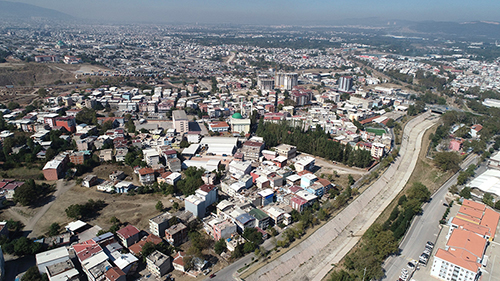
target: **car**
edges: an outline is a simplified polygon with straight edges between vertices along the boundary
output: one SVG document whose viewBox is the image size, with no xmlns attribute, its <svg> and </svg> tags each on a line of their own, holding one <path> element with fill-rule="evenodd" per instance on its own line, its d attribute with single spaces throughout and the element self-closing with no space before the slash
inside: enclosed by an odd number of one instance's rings
<svg viewBox="0 0 500 281">
<path fill-rule="evenodd" d="M 212 274 L 208 277 L 213 278 L 217 275 L 213 274 Z"/>
<path fill-rule="evenodd" d="M 425 248 L 423 252 L 425 254 L 430 255 L 431 251 L 431 249 L 427 248 Z"/>
<path fill-rule="evenodd" d="M 412 262 L 408 262 L 408 267 L 411 271 L 412 270 L 415 268 L 415 264 Z"/>
<path fill-rule="evenodd" d="M 443 206 L 448 207 L 450 206 L 446 203 L 443 203 Z"/>
<path fill-rule="evenodd" d="M 434 247 L 434 243 L 430 241 L 427 241 L 426 244 L 427 245 L 433 248 Z"/>
</svg>

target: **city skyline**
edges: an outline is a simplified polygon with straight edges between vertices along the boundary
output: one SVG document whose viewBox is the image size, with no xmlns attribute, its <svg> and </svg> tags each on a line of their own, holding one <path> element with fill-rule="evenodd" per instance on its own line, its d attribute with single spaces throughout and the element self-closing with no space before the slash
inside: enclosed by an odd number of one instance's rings
<svg viewBox="0 0 500 281">
<path fill-rule="evenodd" d="M 193 23 L 202 23 L 267 24 L 331 24 L 346 19 L 365 18 L 376 17 L 389 20 L 406 20 L 419 21 L 423 20 L 446 21 L 474 21 L 478 20 L 493 21 L 500 21 L 500 16 L 496 12 L 500 7 L 500 2 L 483 0 L 471 2 L 462 0 L 454 1 L 447 0 L 438 2 L 427 0 L 417 2 L 411 1 L 386 1 L 374 4 L 371 0 L 345 1 L 330 1 L 316 0 L 305 2 L 293 0 L 289 1 L 280 0 L 271 2 L 260 0 L 250 2 L 222 0 L 205 1 L 195 0 L 190 0 L 179 2 L 175 1 L 147 0 L 143 1 L 125 0 L 90 1 L 60 0 L 11 0 L 11 2 L 26 3 L 63 12 L 81 19 L 118 22 Z"/>
</svg>

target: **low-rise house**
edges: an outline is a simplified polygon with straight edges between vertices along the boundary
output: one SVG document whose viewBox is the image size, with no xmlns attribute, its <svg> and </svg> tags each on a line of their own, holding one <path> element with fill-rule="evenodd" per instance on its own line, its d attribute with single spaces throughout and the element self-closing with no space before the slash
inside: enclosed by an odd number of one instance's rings
<svg viewBox="0 0 500 281">
<path fill-rule="evenodd" d="M 174 246 L 178 246 L 187 240 L 187 228 L 184 224 L 180 223 L 179 223 L 169 227 L 169 228 L 165 230 L 165 238 L 170 244 Z"/>
<path fill-rule="evenodd" d="M 237 227 L 235 223 L 234 223 L 230 220 L 227 220 L 214 224 L 212 234 L 213 232 L 213 237 L 215 241 L 217 241 L 221 239 L 226 239 L 237 233 Z"/>
<path fill-rule="evenodd" d="M 108 260 L 108 256 L 103 252 L 97 254 L 86 259 L 82 264 L 82 268 L 85 273 L 90 281 L 96 281 L 105 279 L 104 274 L 106 273 L 107 269 L 113 267 Z"/>
<path fill-rule="evenodd" d="M 82 181 L 82 186 L 90 188 L 91 187 L 99 183 L 98 177 L 95 175 L 88 175 L 84 177 Z"/>
<path fill-rule="evenodd" d="M 127 226 L 117 231 L 116 234 L 122 243 L 127 248 L 135 243 L 139 240 L 139 231 L 136 227 L 131 225 L 127 225 Z"/>
<path fill-rule="evenodd" d="M 239 232 L 242 233 L 243 233 L 244 229 L 247 228 L 251 228 L 255 227 L 255 218 L 249 214 L 247 212 L 236 217 L 235 221 L 238 227 Z"/>
<path fill-rule="evenodd" d="M 171 259 L 170 257 L 158 251 L 155 251 L 146 258 L 147 263 L 147 267 L 150 272 L 158 278 L 162 277 L 172 270 Z"/>
<path fill-rule="evenodd" d="M 115 160 L 118 162 L 124 162 L 125 160 L 125 158 L 128 152 L 128 148 L 124 147 L 120 147 L 122 148 L 116 148 L 115 151 Z"/>
<path fill-rule="evenodd" d="M 112 267 L 107 270 L 104 275 L 106 281 L 126 281 L 126 274 L 118 267 Z"/>
<path fill-rule="evenodd" d="M 186 267 L 184 262 L 185 252 L 179 251 L 175 254 L 172 263 L 174 270 L 179 270 L 177 271 L 185 272 L 186 271 Z"/>
<path fill-rule="evenodd" d="M 111 149 L 104 149 L 99 152 L 99 158 L 101 162 L 110 161 L 112 161 L 113 154 L 113 150 Z"/>
<path fill-rule="evenodd" d="M 280 145 L 276 147 L 276 152 L 277 152 L 279 156 L 283 156 L 287 158 L 287 159 L 291 159 L 296 157 L 297 150 L 295 146 L 293 146 L 285 144 L 280 144 Z"/>
<path fill-rule="evenodd" d="M 255 225 L 261 229 L 265 230 L 270 224 L 270 218 L 266 213 L 259 209 L 253 208 L 255 209 L 250 210 L 249 214 L 253 217 L 255 218 Z"/>
<path fill-rule="evenodd" d="M 70 260 L 70 258 L 68 250 L 64 247 L 60 247 L 55 249 L 50 250 L 37 254 L 36 255 L 36 263 L 38 268 L 41 273 L 47 273 L 47 267 L 64 262 Z"/>
<path fill-rule="evenodd" d="M 306 156 L 308 157 L 304 157 L 298 161 L 294 164 L 295 167 L 297 172 L 300 172 L 306 170 L 310 171 L 313 167 L 314 169 L 315 162 L 315 158 Z"/>
<path fill-rule="evenodd" d="M 142 249 L 145 244 L 149 242 L 155 244 L 153 245 L 157 245 L 164 241 L 163 240 L 163 239 L 158 236 L 153 234 L 149 234 L 148 236 L 142 238 L 141 240 L 134 244 L 129 247 L 130 253 L 131 251 L 134 255 L 139 256 L 141 255 Z"/>
<path fill-rule="evenodd" d="M 124 180 L 126 178 L 126 174 L 122 171 L 115 171 L 109 175 L 110 180 L 115 181 Z"/>
<path fill-rule="evenodd" d="M 114 189 L 116 193 L 127 193 L 131 191 L 131 190 L 135 190 L 136 188 L 131 181 L 120 181 L 114 185 Z"/>
<path fill-rule="evenodd" d="M 71 259 L 70 259 L 48 266 L 46 266 L 46 273 L 49 280 L 57 280 L 78 281 L 79 279 L 79 273 L 77 269 L 75 267 Z"/>
<path fill-rule="evenodd" d="M 143 168 L 138 171 L 139 173 L 139 179 L 142 185 L 149 185 L 154 183 L 155 181 L 155 173 L 153 169 L 151 168 Z"/>
</svg>

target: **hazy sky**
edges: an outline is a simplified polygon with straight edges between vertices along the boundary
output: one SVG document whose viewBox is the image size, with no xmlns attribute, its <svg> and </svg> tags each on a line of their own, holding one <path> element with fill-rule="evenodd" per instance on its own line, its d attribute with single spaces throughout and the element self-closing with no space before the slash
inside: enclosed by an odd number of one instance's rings
<svg viewBox="0 0 500 281">
<path fill-rule="evenodd" d="M 81 18 L 119 21 L 142 22 L 230 23 L 271 24 L 326 24 L 335 20 L 355 18 L 378 17 L 386 19 L 428 20 L 445 21 L 462 21 L 483 20 L 500 21 L 500 1 L 496 0 L 391 0 L 311 0 L 307 1 L 299 0 L 249 0 L 245 1 L 237 0 L 159 0 L 9 0 L 15 2 L 22 2 L 53 9 Z"/>
</svg>

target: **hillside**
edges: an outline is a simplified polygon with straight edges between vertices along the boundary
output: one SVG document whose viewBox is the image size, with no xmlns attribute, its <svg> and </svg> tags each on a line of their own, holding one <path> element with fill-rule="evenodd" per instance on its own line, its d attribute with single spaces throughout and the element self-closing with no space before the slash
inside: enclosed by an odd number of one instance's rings
<svg viewBox="0 0 500 281">
<path fill-rule="evenodd" d="M 74 18 L 67 14 L 51 9 L 44 8 L 30 4 L 15 2 L 4 1 L 0 1 L 0 18 L 5 20 L 6 19 L 21 19 L 40 18 L 44 18 L 58 20 L 68 20 Z"/>
</svg>

